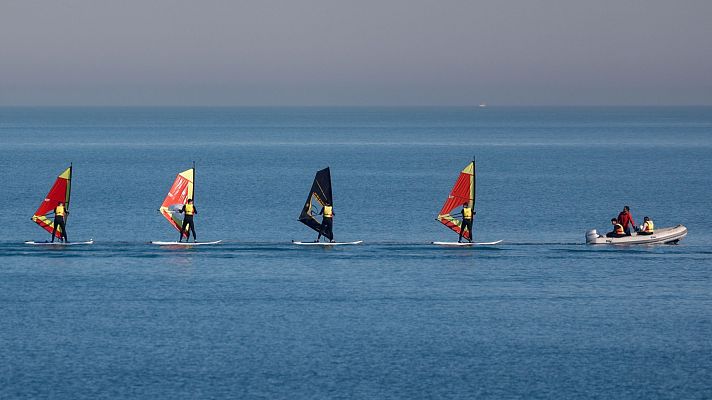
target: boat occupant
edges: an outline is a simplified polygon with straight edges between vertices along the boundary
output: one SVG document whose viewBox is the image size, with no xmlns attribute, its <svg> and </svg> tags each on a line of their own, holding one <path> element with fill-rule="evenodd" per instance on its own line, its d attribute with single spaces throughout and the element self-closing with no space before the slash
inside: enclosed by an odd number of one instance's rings
<svg viewBox="0 0 712 400">
<path fill-rule="evenodd" d="M 618 223 L 622 225 L 624 229 L 626 235 L 631 236 L 631 228 L 635 229 L 635 223 L 631 214 L 629 206 L 625 205 L 623 210 L 618 216 Z"/>
<path fill-rule="evenodd" d="M 319 215 L 323 215 L 322 222 L 316 242 L 320 242 L 319 241 L 322 235 L 326 237 L 333 237 L 333 218 L 335 214 L 333 210 L 333 206 L 329 203 L 325 203 L 322 209 L 319 213 Z M 335 242 L 332 238 L 331 243 Z"/>
<path fill-rule="evenodd" d="M 618 238 L 627 236 L 627 235 L 623 227 L 616 218 L 611 218 L 611 222 L 614 227 L 614 231 L 606 233 L 606 237 L 613 238 Z"/>
<path fill-rule="evenodd" d="M 184 234 L 186 237 L 186 241 L 189 241 L 191 231 L 192 232 L 195 243 L 197 239 L 194 227 L 194 222 L 193 218 L 196 213 L 197 215 L 197 210 L 193 203 L 193 199 L 188 199 L 186 203 L 178 212 L 180 213 L 184 213 L 184 217 L 181 230 L 181 234 L 179 240 L 181 242 Z"/>
<path fill-rule="evenodd" d="M 469 242 L 472 242 L 472 230 L 473 218 L 474 212 L 467 202 L 462 205 L 462 209 L 461 213 L 463 218 L 458 241 L 459 244 L 462 240 L 463 234 L 466 228 L 470 234 Z"/>
<path fill-rule="evenodd" d="M 652 220 L 647 216 L 645 216 L 644 219 L 644 223 L 641 230 L 638 233 L 638 235 L 650 235 L 654 234 L 654 224 Z"/>
<path fill-rule="evenodd" d="M 68 244 L 65 221 L 65 217 L 69 212 L 65 207 L 64 202 L 58 202 L 58 203 L 54 210 L 54 225 L 52 233 L 52 237 L 51 242 L 54 242 L 56 232 L 59 226 L 60 232 L 60 241 Z"/>
</svg>

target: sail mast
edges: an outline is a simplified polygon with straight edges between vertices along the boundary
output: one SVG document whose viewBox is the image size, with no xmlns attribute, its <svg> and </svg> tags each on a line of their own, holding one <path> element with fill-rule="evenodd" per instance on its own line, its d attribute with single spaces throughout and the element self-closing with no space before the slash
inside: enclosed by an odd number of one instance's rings
<svg viewBox="0 0 712 400">
<path fill-rule="evenodd" d="M 68 222 L 71 194 L 72 184 L 72 180 L 73 164 L 74 163 L 70 162 L 69 172 L 69 176 L 67 184 L 67 192 L 65 206 L 66 207 L 65 224 Z"/>
<path fill-rule="evenodd" d="M 472 181 L 471 180 L 472 187 L 471 191 L 472 195 L 471 202 L 471 207 L 474 212 L 475 203 L 476 191 L 476 158 L 473 154 L 473 162 Z M 473 218 L 474 220 L 474 216 L 473 214 Z"/>
<path fill-rule="evenodd" d="M 192 165 L 193 173 L 193 180 L 192 184 L 193 188 L 193 193 L 191 194 L 193 202 L 194 205 L 195 203 L 195 177 L 196 173 L 195 168 L 195 161 L 193 161 L 193 167 Z"/>
</svg>

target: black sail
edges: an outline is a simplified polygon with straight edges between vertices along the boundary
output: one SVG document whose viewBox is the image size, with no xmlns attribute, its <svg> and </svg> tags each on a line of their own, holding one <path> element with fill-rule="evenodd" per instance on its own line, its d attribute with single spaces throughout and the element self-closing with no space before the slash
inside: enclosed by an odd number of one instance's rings
<svg viewBox="0 0 712 400">
<path fill-rule="evenodd" d="M 310 191 L 299 217 L 299 221 L 310 227 L 312 229 L 319 232 L 321 226 L 321 222 L 317 220 L 317 216 L 325 204 L 329 204 L 333 206 L 331 180 L 329 167 L 317 172 Z M 329 233 L 326 237 L 331 240 L 333 239 L 333 234 Z"/>
</svg>

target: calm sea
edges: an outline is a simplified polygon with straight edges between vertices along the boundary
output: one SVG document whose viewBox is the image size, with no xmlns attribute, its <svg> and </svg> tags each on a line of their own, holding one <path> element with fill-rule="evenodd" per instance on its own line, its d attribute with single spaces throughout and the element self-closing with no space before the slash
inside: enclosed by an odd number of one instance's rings
<svg viewBox="0 0 712 400">
<path fill-rule="evenodd" d="M 488 108 L 0 108 L 0 165 L 3 177 L 0 222 L 0 398 L 186 398 L 493 398 L 712 398 L 712 108 Z M 476 155 L 478 186 L 475 240 L 505 240 L 500 246 L 472 249 L 442 249 L 428 245 L 429 241 L 457 239 L 434 219 L 459 172 Z M 222 246 L 167 250 L 146 244 L 151 240 L 176 240 L 178 235 L 156 211 L 177 173 L 190 167 L 196 161 L 196 226 L 199 240 L 224 240 Z M 630 205 L 636 222 L 649 215 L 658 227 L 686 224 L 690 234 L 677 246 L 618 248 L 585 246 L 586 229 L 604 230 L 624 205 Z M 72 162 L 74 169 L 69 239 L 95 239 L 95 246 L 60 249 L 33 248 L 21 242 L 46 239 L 50 236 L 29 220 L 58 174 Z M 330 165 L 333 180 L 336 239 L 366 241 L 363 246 L 328 249 L 294 247 L 290 240 L 314 240 L 315 234 L 296 220 L 315 172 Z"/>
</svg>

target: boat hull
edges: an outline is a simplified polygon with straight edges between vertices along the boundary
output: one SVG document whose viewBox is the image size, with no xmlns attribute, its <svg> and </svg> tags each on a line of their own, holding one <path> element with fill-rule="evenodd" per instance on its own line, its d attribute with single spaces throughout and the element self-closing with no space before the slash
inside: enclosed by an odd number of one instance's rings
<svg viewBox="0 0 712 400">
<path fill-rule="evenodd" d="M 654 235 L 642 235 L 634 233 L 630 236 L 626 236 L 618 238 L 610 238 L 603 235 L 599 235 L 595 229 L 587 232 L 586 239 L 586 244 L 602 244 L 625 245 L 669 244 L 675 244 L 687 235 L 687 228 L 683 225 L 656 229 Z"/>
</svg>

